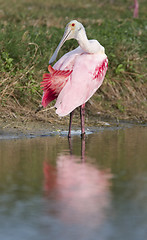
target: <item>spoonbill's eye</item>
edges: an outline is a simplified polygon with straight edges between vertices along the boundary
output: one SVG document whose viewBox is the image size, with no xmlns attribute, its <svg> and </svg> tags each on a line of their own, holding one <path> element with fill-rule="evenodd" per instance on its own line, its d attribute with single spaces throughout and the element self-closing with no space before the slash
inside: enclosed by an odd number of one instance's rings
<svg viewBox="0 0 147 240">
<path fill-rule="evenodd" d="M 72 23 L 72 27 L 76 26 L 75 25 L 75 23 Z"/>
</svg>

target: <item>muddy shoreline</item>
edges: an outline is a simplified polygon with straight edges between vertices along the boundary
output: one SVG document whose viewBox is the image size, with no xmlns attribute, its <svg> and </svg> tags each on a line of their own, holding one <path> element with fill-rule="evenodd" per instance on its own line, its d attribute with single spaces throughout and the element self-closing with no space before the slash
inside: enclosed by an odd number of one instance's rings
<svg viewBox="0 0 147 240">
<path fill-rule="evenodd" d="M 66 136 L 68 133 L 69 119 L 69 115 L 61 118 L 57 116 L 54 109 L 49 109 L 47 108 L 43 110 L 36 113 L 34 109 L 30 109 L 30 107 L 26 108 L 17 109 L 17 111 L 10 111 L 10 109 L 6 112 L 5 108 L 1 111 L 0 120 L 0 139 L 4 139 L 19 138 L 27 137 L 31 138 L 39 136 L 43 137 L 44 136 L 48 136 L 57 135 Z M 87 102 L 87 106 L 85 118 L 85 129 L 87 134 L 101 131 L 105 129 L 118 129 L 124 127 L 129 127 L 135 125 L 143 126 L 141 125 L 147 125 L 146 116 L 142 118 L 136 118 L 137 115 L 131 114 L 131 117 L 126 118 L 122 116 L 117 113 L 114 114 L 107 112 L 107 115 L 105 111 L 97 112 L 99 111 Z M 73 119 L 72 126 L 72 135 L 80 135 L 80 120 L 79 109 L 76 109 Z"/>
<path fill-rule="evenodd" d="M 29 120 L 25 121 L 16 120 L 11 120 L 3 121 L 1 118 L 0 123 L 0 140 L 14 139 L 23 138 L 45 137 L 50 136 L 67 136 L 68 132 L 68 117 L 63 120 L 63 118 L 58 120 L 51 123 L 50 121 L 46 122 L 42 121 L 31 121 Z M 124 120 L 120 120 L 118 121 L 110 119 L 97 120 L 94 118 L 92 118 L 88 121 L 86 121 L 85 126 L 86 135 L 92 134 L 93 133 L 97 133 L 106 130 L 118 130 L 124 128 L 132 127 L 137 125 L 138 126 L 147 126 L 147 123 L 143 123 L 138 121 L 130 120 L 128 121 Z M 75 118 L 73 122 L 72 129 L 72 136 L 76 135 L 80 135 L 80 123 L 79 119 Z"/>
</svg>

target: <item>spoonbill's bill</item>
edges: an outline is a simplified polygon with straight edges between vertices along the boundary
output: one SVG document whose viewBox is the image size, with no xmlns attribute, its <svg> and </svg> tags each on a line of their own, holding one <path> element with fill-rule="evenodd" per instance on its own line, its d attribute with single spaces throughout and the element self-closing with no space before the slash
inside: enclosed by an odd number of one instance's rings
<svg viewBox="0 0 147 240">
<path fill-rule="evenodd" d="M 96 40 L 88 40 L 86 34 L 85 29 L 81 23 L 75 20 L 71 20 L 67 25 L 63 36 L 60 42 L 50 60 L 48 69 L 50 73 L 45 73 L 43 76 L 43 81 L 41 82 L 41 86 L 43 90 L 42 104 L 45 108 L 52 100 L 57 99 L 55 104 L 56 112 L 59 116 L 65 116 L 70 114 L 70 119 L 68 137 L 71 137 L 71 128 L 72 120 L 74 109 L 80 106 L 81 126 L 81 131 L 82 137 L 85 133 L 84 121 L 85 115 L 85 104 L 101 85 L 104 79 L 108 66 L 108 60 L 105 51 L 104 47 Z M 63 56 L 55 63 L 53 67 L 51 65 L 56 59 L 58 53 L 65 41 L 70 39 L 75 39 L 79 42 L 79 47 L 67 53 Z"/>
</svg>

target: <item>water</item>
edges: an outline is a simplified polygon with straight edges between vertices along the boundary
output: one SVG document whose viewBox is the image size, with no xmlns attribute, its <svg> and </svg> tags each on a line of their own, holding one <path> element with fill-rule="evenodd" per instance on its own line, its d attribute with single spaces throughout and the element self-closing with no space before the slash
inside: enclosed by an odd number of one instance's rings
<svg viewBox="0 0 147 240">
<path fill-rule="evenodd" d="M 0 239 L 5 240 L 46 240 L 50 239 L 59 240 L 118 240 L 143 240 L 147 239 L 147 127 L 140 126 L 134 126 L 125 128 L 109 128 L 86 136 L 85 140 L 81 141 L 79 134 L 75 134 L 69 143 L 67 137 L 58 135 L 54 136 L 30 138 L 14 138 L 11 136 L 9 140 L 4 138 L 0 142 Z"/>
</svg>

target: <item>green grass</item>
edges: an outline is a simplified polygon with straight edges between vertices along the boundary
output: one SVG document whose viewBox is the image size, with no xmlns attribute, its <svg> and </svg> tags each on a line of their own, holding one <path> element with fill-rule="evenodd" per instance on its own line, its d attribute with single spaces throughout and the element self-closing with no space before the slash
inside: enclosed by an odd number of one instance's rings
<svg viewBox="0 0 147 240">
<path fill-rule="evenodd" d="M 7 0 L 0 0 L 0 79 L 0 98 L 3 108 L 14 101 L 17 105 L 25 106 L 31 101 L 34 107 L 40 103 L 42 92 L 40 88 L 40 82 L 42 78 L 42 74 L 47 71 L 48 62 L 52 54 L 60 40 L 64 31 L 65 26 L 71 19 L 76 19 L 82 22 L 85 27 L 89 39 L 97 39 L 104 47 L 109 60 L 109 69 L 105 81 L 99 94 L 104 96 L 102 107 L 105 111 L 105 105 L 109 105 L 113 102 L 112 106 L 123 113 L 127 110 L 128 101 L 138 101 L 138 107 L 145 102 L 147 77 L 146 73 L 147 61 L 147 20 L 146 18 L 147 4 L 146 0 L 140 0 L 139 19 L 133 19 L 133 12 L 129 8 L 133 1 L 125 0 L 112 1 L 106 0 L 102 1 L 94 0 L 77 1 L 56 0 L 52 1 L 46 0 L 26 0 L 28 1 L 18 0 L 13 1 Z M 65 53 L 78 46 L 76 40 L 70 40 L 65 43 L 60 52 L 58 58 Z M 96 101 L 99 103 L 101 98 L 95 97 Z"/>
</svg>

